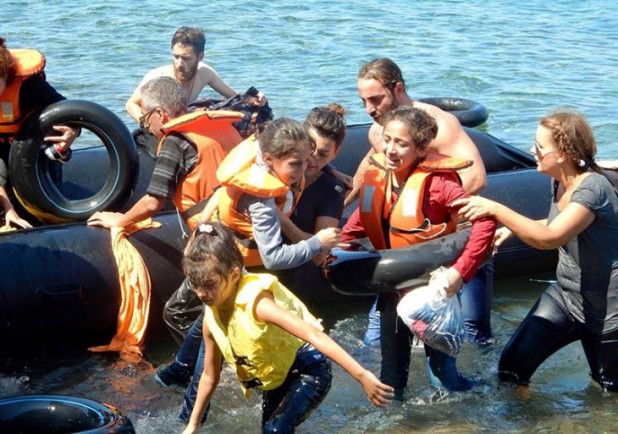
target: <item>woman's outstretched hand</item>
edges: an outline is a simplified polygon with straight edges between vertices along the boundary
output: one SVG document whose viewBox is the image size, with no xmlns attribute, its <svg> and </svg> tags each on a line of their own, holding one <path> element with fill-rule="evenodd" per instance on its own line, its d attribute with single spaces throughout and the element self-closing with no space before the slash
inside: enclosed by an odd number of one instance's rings
<svg viewBox="0 0 618 434">
<path fill-rule="evenodd" d="M 500 227 L 502 228 L 497 229 L 494 236 L 493 245 L 493 252 L 491 253 L 495 254 L 503 243 L 509 238 L 512 236 L 512 231 L 505 227 Z"/>
<path fill-rule="evenodd" d="M 458 211 L 458 214 L 468 220 L 473 221 L 485 217 L 495 217 L 496 209 L 498 205 L 496 202 L 479 196 L 472 196 L 467 198 L 457 199 L 449 205 L 454 208 L 460 207 Z"/>
</svg>

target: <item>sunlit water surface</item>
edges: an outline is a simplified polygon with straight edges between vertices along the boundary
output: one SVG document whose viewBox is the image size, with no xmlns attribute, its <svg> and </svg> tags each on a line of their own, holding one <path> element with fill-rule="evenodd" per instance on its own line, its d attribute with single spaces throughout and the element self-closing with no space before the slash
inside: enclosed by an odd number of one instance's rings
<svg viewBox="0 0 618 434">
<path fill-rule="evenodd" d="M 135 126 L 124 110 L 124 104 L 147 69 L 170 61 L 169 42 L 178 25 L 203 26 L 207 35 L 206 60 L 239 92 L 253 85 L 267 93 L 276 115 L 302 119 L 310 107 L 337 101 L 348 107 L 348 123 L 368 122 L 356 93 L 356 75 L 361 63 L 376 57 L 390 56 L 402 67 L 411 97 L 458 96 L 486 104 L 491 116 L 482 128 L 522 149 L 529 149 L 539 117 L 562 105 L 582 110 L 595 129 L 601 158 L 615 158 L 618 154 L 618 84 L 618 6 L 611 0 L 535 2 L 504 2 L 493 0 L 458 2 L 396 0 L 392 1 L 336 2 L 323 0 L 262 2 L 255 0 L 239 2 L 167 1 L 30 1 L 4 0 L 0 6 L 5 25 L 0 35 L 7 38 L 11 47 L 37 47 L 47 55 L 47 77 L 65 96 L 99 102 L 118 114 L 131 129 Z M 566 348 L 549 359 L 535 375 L 530 388 L 512 388 L 496 382 L 496 368 L 501 349 L 543 287 L 524 278 L 497 281 L 492 319 L 497 344 L 487 348 L 465 347 L 458 360 L 461 371 L 477 378 L 480 384 L 472 392 L 444 396 L 427 387 L 422 351 L 414 352 L 407 400 L 380 411 L 369 406 L 359 385 L 336 367 L 333 388 L 322 406 L 297 431 L 303 433 L 340 433 L 599 432 L 617 432 L 616 396 L 604 393 L 589 379 L 587 364 L 578 343 Z M 84 352 L 83 347 L 61 342 L 16 353 L 6 350 L 0 360 L 0 397 L 26 393 L 55 393 L 89 397 L 115 405 L 133 421 L 139 434 L 181 432 L 182 426 L 176 419 L 182 396 L 178 392 L 160 389 L 151 382 L 153 368 L 172 359 L 176 346 L 163 330 L 149 335 L 144 365 L 125 365 L 115 354 L 102 356 Z M 227 369 L 204 432 L 233 433 L 258 432 L 260 413 L 259 398 L 245 400 Z M 379 350 L 362 345 L 368 303 L 320 309 L 332 336 L 374 373 L 379 371 Z"/>
</svg>

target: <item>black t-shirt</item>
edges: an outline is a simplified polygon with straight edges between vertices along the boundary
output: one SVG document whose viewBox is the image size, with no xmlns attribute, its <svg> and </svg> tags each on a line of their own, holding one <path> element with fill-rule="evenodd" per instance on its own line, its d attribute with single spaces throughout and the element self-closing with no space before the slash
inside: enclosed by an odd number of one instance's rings
<svg viewBox="0 0 618 434">
<path fill-rule="evenodd" d="M 300 229 L 308 233 L 314 233 L 316 220 L 320 215 L 340 219 L 343 211 L 345 187 L 329 173 L 323 173 L 320 177 L 305 189 L 298 204 L 290 218 Z M 323 277 L 319 266 L 310 261 L 300 266 L 287 270 L 280 270 L 275 273 L 283 284 L 294 291 L 310 288 L 315 293 L 319 291 L 329 291 L 329 285 Z M 285 238 L 283 242 L 290 243 Z"/>
<path fill-rule="evenodd" d="M 316 219 L 320 216 L 325 216 L 340 219 L 343 211 L 344 195 L 345 189 L 342 184 L 331 175 L 324 173 L 304 190 L 298 204 L 290 218 L 302 231 L 309 233 L 314 233 Z"/>
<path fill-rule="evenodd" d="M 44 73 L 40 73 L 25 80 L 22 84 L 20 91 L 20 109 L 23 113 L 27 113 L 31 110 L 40 110 L 55 102 L 61 101 L 66 99 L 65 97 L 56 91 L 56 89 L 47 82 Z"/>
</svg>

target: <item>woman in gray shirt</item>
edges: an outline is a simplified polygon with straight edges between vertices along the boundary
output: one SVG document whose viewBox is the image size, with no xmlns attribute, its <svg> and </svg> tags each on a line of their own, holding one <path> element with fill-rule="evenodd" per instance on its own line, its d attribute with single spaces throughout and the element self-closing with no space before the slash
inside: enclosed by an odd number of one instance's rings
<svg viewBox="0 0 618 434">
<path fill-rule="evenodd" d="M 539 249 L 558 249 L 557 282 L 546 289 L 506 345 L 499 362 L 499 377 L 505 381 L 526 384 L 539 366 L 551 355 L 572 342 L 580 340 L 590 367 L 592 377 L 605 390 L 618 392 L 618 198 L 615 189 L 594 160 L 596 145 L 592 130 L 581 114 L 562 110 L 541 119 L 532 150 L 537 161 L 537 170 L 553 178 L 553 199 L 548 218 L 541 221 L 531 220 L 498 203 L 478 197 L 463 200 L 454 205 L 464 204 L 459 213 L 470 220 L 491 215 L 506 227 L 497 230 L 495 241 L 496 248 L 511 235 L 515 235 L 528 244 Z"/>
</svg>

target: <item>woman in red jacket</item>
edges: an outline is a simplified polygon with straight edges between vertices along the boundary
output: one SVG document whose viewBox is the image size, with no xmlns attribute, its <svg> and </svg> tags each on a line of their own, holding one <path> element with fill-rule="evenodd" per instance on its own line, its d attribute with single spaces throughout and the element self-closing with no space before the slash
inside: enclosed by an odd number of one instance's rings
<svg viewBox="0 0 618 434">
<path fill-rule="evenodd" d="M 371 166 L 365 175 L 358 208 L 352 215 L 343 230 L 342 238 L 344 242 L 367 236 L 378 250 L 402 247 L 444 235 L 455 230 L 457 221 L 457 210 L 449 206 L 454 200 L 470 196 L 463 189 L 456 169 L 467 167 L 472 163 L 428 151 L 427 146 L 436 136 L 438 127 L 434 118 L 423 110 L 403 105 L 384 116 L 383 153 L 373 155 Z M 396 308 L 402 294 L 395 291 L 378 295 L 378 308 L 380 312 L 382 361 L 381 368 L 381 380 L 395 388 L 396 398 L 401 399 L 408 380 L 412 334 L 397 316 Z M 489 253 L 496 226 L 494 219 L 488 218 L 474 221 L 470 237 L 461 255 L 447 270 L 449 296 L 456 295 L 463 283 L 471 278 Z M 458 373 L 455 366 L 455 358 L 425 345 L 429 375 L 435 384 L 454 391 L 465 390 L 471 387 L 471 382 Z"/>
</svg>

